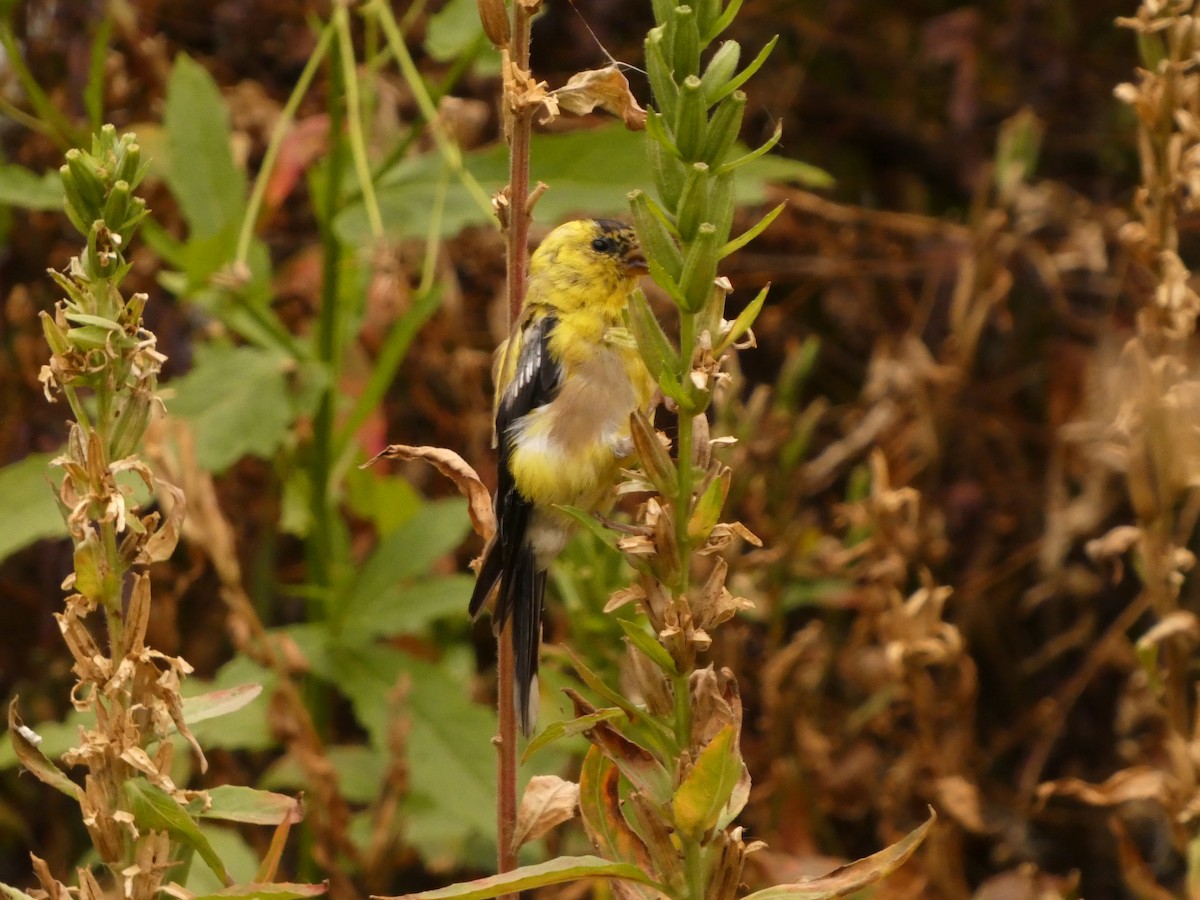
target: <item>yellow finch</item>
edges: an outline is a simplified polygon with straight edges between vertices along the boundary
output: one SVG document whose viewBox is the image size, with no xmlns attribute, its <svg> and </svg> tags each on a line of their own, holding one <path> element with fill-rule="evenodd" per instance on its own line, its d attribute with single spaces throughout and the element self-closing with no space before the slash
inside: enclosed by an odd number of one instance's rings
<svg viewBox="0 0 1200 900">
<path fill-rule="evenodd" d="M 495 432 L 498 445 L 498 484 L 494 502 L 498 532 L 486 548 L 469 609 L 474 617 L 499 584 L 493 617 L 497 634 L 511 615 L 515 664 L 515 698 L 520 728 L 529 736 L 537 718 L 537 675 L 543 601 L 548 568 L 570 537 L 573 521 L 556 506 L 567 505 L 593 511 L 609 496 L 620 459 L 632 452 L 628 421 L 633 410 L 647 406 L 653 386 L 629 333 L 622 326 L 622 314 L 637 278 L 647 267 L 632 227 L 610 220 L 579 220 L 562 225 L 549 234 L 531 257 L 525 304 L 510 336 L 497 351 Z"/>
</svg>

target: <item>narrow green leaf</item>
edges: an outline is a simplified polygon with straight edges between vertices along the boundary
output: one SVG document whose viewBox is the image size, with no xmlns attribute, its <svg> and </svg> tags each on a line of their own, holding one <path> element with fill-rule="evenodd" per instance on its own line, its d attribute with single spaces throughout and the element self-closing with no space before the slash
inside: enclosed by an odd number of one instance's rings
<svg viewBox="0 0 1200 900">
<path fill-rule="evenodd" d="M 718 36 L 731 25 L 740 9 L 742 5 L 742 0 L 730 0 L 729 4 L 713 25 L 700 37 L 705 44 L 709 43 Z"/>
<path fill-rule="evenodd" d="M 39 747 L 41 740 L 34 731 L 25 726 L 17 710 L 18 697 L 14 697 L 9 706 L 8 719 L 10 741 L 20 762 L 28 771 L 44 783 L 77 800 L 81 800 L 81 792 L 78 786 L 49 759 L 45 755 Z"/>
<path fill-rule="evenodd" d="M 636 342 L 641 356 L 653 378 L 657 380 L 664 371 L 673 371 L 679 368 L 678 354 L 666 336 L 643 291 L 639 288 L 632 293 L 628 307 L 628 326 Z"/>
<path fill-rule="evenodd" d="M 864 888 L 879 881 L 899 868 L 913 853 L 926 837 L 937 817 L 935 812 L 930 808 L 930 818 L 898 842 L 872 855 L 843 866 L 824 876 L 799 883 L 777 885 L 748 895 L 742 900 L 831 900 L 855 894 Z"/>
<path fill-rule="evenodd" d="M 638 622 L 624 619 L 618 621 L 627 638 L 636 647 L 648 658 L 668 674 L 673 676 L 679 674 L 674 661 L 666 649 L 644 630 Z"/>
<path fill-rule="evenodd" d="M 528 743 L 522 756 L 522 763 L 527 762 L 535 753 L 559 740 L 584 733 L 599 723 L 627 717 L 625 711 L 617 707 L 611 707 L 567 721 L 559 721 L 551 723 Z"/>
<path fill-rule="evenodd" d="M 506 894 L 574 881 L 583 878 L 596 877 L 615 878 L 645 884 L 665 893 L 665 889 L 639 868 L 626 863 L 616 863 L 590 856 L 559 857 L 543 863 L 518 868 L 509 872 L 468 882 L 462 882 L 445 888 L 397 896 L 392 898 L 382 897 L 376 900 L 486 900 Z"/>
<path fill-rule="evenodd" d="M 316 897 L 326 893 L 328 889 L 328 881 L 317 884 L 291 883 L 285 882 L 256 883 L 251 883 L 234 885 L 222 891 L 194 896 L 191 900 L 225 900 L 225 898 L 237 898 L 241 900 L 300 900 L 300 898 Z"/>
<path fill-rule="evenodd" d="M 184 698 L 182 702 L 183 718 L 188 725 L 222 716 L 240 710 L 256 699 L 262 692 L 262 684 L 243 684 L 235 687 Z"/>
<path fill-rule="evenodd" d="M 601 541 L 603 545 L 616 552 L 618 539 L 617 534 L 599 521 L 593 513 L 572 506 L 555 504 L 555 508 L 572 518 Z"/>
<path fill-rule="evenodd" d="M 718 174 L 725 172 L 732 171 L 753 161 L 764 155 L 777 145 L 782 135 L 782 121 L 778 121 L 772 136 L 760 146 L 742 156 L 721 165 L 718 170 Z"/>
<path fill-rule="evenodd" d="M 781 213 L 787 205 L 785 200 L 769 212 L 753 226 L 737 238 L 728 242 L 721 247 L 720 254 L 721 258 L 725 258 L 748 244 L 764 232 Z"/>
<path fill-rule="evenodd" d="M 300 804 L 296 799 L 282 794 L 235 785 L 224 785 L 209 789 L 208 793 L 211 800 L 211 806 L 199 814 L 204 818 L 262 825 L 275 825 L 285 820 L 299 821 L 303 818 Z"/>
<path fill-rule="evenodd" d="M 719 357 L 722 352 L 742 338 L 752 327 L 765 303 L 771 286 L 768 282 L 734 320 L 729 331 L 714 349 L 714 355 Z"/>
<path fill-rule="evenodd" d="M 122 787 L 138 827 L 150 830 L 166 831 L 172 839 L 195 850 L 222 882 L 229 884 L 231 880 L 222 861 L 189 813 L 172 797 L 160 788 L 139 777 L 126 781 Z"/>
<path fill-rule="evenodd" d="M 733 723 L 724 726 L 698 756 L 692 768 L 675 793 L 673 807 L 676 827 L 684 834 L 694 839 L 700 839 L 715 826 L 737 783 L 742 771 L 742 760 L 736 750 L 736 731 Z"/>
<path fill-rule="evenodd" d="M 779 36 L 775 35 L 770 40 L 760 51 L 747 67 L 727 82 L 722 88 L 709 98 L 710 104 L 717 102 L 740 88 L 762 67 L 779 40 Z"/>
</svg>

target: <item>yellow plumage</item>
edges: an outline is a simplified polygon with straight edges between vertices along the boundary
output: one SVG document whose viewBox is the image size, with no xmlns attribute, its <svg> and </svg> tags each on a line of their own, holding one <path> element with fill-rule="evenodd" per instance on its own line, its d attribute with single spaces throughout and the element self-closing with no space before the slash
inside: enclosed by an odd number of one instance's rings
<svg viewBox="0 0 1200 900">
<path fill-rule="evenodd" d="M 558 227 L 542 243 L 531 258 L 525 305 L 513 332 L 496 353 L 496 437 L 499 450 L 499 477 L 495 503 L 499 532 L 486 550 L 470 609 L 476 615 L 496 585 L 500 585 L 494 616 L 498 628 L 513 615 L 517 704 L 522 730 L 529 735 L 536 718 L 536 676 L 542 602 L 547 568 L 570 536 L 572 520 L 555 507 L 563 504 L 593 511 L 609 496 L 620 460 L 630 454 L 629 414 L 647 406 L 654 386 L 621 319 L 637 278 L 646 268 L 632 228 L 611 220 L 579 220 Z"/>
</svg>

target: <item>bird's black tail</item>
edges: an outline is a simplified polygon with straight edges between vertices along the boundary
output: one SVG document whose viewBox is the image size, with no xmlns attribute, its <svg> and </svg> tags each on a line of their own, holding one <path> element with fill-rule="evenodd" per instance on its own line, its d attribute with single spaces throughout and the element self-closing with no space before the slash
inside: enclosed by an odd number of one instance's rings
<svg viewBox="0 0 1200 900">
<path fill-rule="evenodd" d="M 538 709 L 537 677 L 541 636 L 541 623 L 547 572 L 537 568 L 532 547 L 521 541 L 506 550 L 497 540 L 486 549 L 480 571 L 469 605 L 469 611 L 472 616 L 478 615 L 498 581 L 499 590 L 493 615 L 495 632 L 499 635 L 511 614 L 515 680 L 514 691 L 517 716 L 523 734 L 528 738 L 536 724 Z"/>
</svg>

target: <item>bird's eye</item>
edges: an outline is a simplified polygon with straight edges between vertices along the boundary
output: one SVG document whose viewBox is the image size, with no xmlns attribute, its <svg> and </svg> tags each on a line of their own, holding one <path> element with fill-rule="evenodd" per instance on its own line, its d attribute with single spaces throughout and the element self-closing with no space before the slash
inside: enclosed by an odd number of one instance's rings
<svg viewBox="0 0 1200 900">
<path fill-rule="evenodd" d="M 595 251 L 603 253 L 609 253 L 614 250 L 615 244 L 612 238 L 608 237 L 598 237 L 592 241 L 591 246 Z"/>
</svg>

